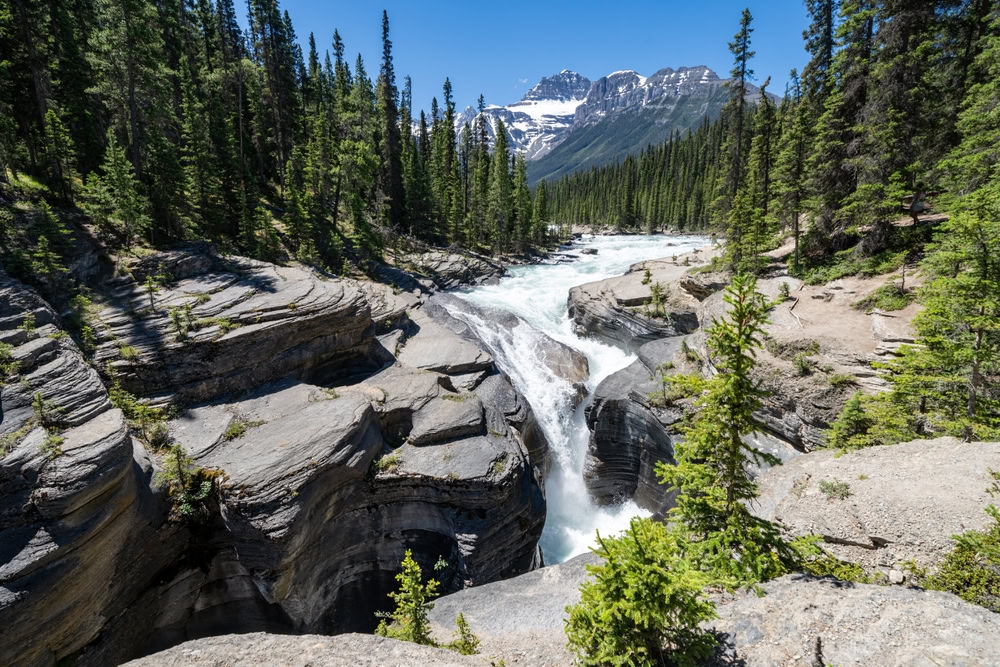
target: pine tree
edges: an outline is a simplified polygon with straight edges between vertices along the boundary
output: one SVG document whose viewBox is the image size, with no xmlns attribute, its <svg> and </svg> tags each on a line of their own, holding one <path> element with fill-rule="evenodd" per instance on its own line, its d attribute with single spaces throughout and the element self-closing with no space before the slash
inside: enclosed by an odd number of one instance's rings
<svg viewBox="0 0 1000 667">
<path fill-rule="evenodd" d="M 512 218 L 513 214 L 512 189 L 509 167 L 510 161 L 506 129 L 502 120 L 498 118 L 496 122 L 496 137 L 493 154 L 490 163 L 487 217 L 491 243 L 494 253 L 501 253 L 510 250 Z"/>
<path fill-rule="evenodd" d="M 94 85 L 90 91 L 103 99 L 108 106 L 118 135 L 127 138 L 128 153 L 134 172 L 141 180 L 144 176 L 144 157 L 150 128 L 159 114 L 169 111 L 171 107 L 166 98 L 168 70 L 164 62 L 162 33 L 158 28 L 158 19 L 155 5 L 144 0 L 95 0 L 95 8 L 101 19 L 99 26 L 91 35 L 87 57 L 96 75 Z"/>
<path fill-rule="evenodd" d="M 729 48 L 734 57 L 734 64 L 731 74 L 731 79 L 726 85 L 729 92 L 729 100 L 724 109 L 729 127 L 726 154 L 728 160 L 727 191 L 733 197 L 744 181 L 745 143 L 746 100 L 754 73 L 750 66 L 750 62 L 756 53 L 750 49 L 752 31 L 752 16 L 747 8 L 741 14 L 740 29 L 729 44 Z"/>
<path fill-rule="evenodd" d="M 963 210 L 942 225 L 926 265 L 937 275 L 922 290 L 923 310 L 914 318 L 913 325 L 922 348 L 912 350 L 911 354 L 925 376 L 936 380 L 942 390 L 921 406 L 936 413 L 931 418 L 933 427 L 970 439 L 1000 439 L 1000 394 L 996 382 L 1000 368 L 1000 178 L 995 178 L 990 184 L 969 196 Z"/>
<path fill-rule="evenodd" d="M 428 580 L 426 584 L 422 583 L 422 570 L 413 558 L 411 551 L 407 549 L 402 565 L 402 570 L 395 576 L 400 585 L 400 591 L 387 594 L 396 604 L 394 611 L 381 620 L 376 631 L 378 635 L 425 645 L 436 645 L 430 633 L 428 614 L 433 608 L 433 604 L 428 601 L 437 594 L 440 583 L 433 579 Z M 386 622 L 387 617 L 391 622 Z"/>
<path fill-rule="evenodd" d="M 532 221 L 535 242 L 540 244 L 545 243 L 547 239 L 549 215 L 548 206 L 548 194 L 545 180 L 543 177 L 538 184 L 534 193 Z"/>
<path fill-rule="evenodd" d="M 515 247 L 515 252 L 522 252 L 526 246 L 532 242 L 532 207 L 531 194 L 527 184 L 527 167 L 523 151 L 519 151 L 515 158 L 515 165 L 513 175 L 514 199 L 514 211 L 516 238 Z"/>
<path fill-rule="evenodd" d="M 698 376 L 678 376 L 670 380 L 687 395 L 701 394 L 696 403 L 700 408 L 676 453 L 677 465 L 657 464 L 657 474 L 678 494 L 676 507 L 670 511 L 670 518 L 683 526 L 688 535 L 685 539 L 685 551 L 698 568 L 715 574 L 727 587 L 769 580 L 800 564 L 800 552 L 781 538 L 778 526 L 753 515 L 747 505 L 759 495 L 750 465 L 781 463 L 776 457 L 747 442 L 748 437 L 759 429 L 753 415 L 760 406 L 764 393 L 753 378 L 756 350 L 760 348 L 768 305 L 764 297 L 756 291 L 756 279 L 738 274 L 727 289 L 724 299 L 730 309 L 724 320 L 714 319 L 708 332 L 708 345 L 717 374 L 711 381 Z"/>
<path fill-rule="evenodd" d="M 829 95 L 834 82 L 831 76 L 835 45 L 835 19 L 838 9 L 838 0 L 806 0 L 806 6 L 810 16 L 810 24 L 807 30 L 803 32 L 806 50 L 811 56 L 802 73 L 802 94 L 808 107 L 813 110 L 810 120 L 814 121 L 821 111 L 825 99 Z"/>
<path fill-rule="evenodd" d="M 390 226 L 398 228 L 403 224 L 405 201 L 403 188 L 402 147 L 399 127 L 398 92 L 396 85 L 391 50 L 392 43 L 389 37 L 389 24 L 387 14 L 383 9 L 382 24 L 382 34 L 383 56 L 377 86 L 379 130 L 381 136 L 380 151 L 379 194 L 383 210 L 382 217 Z"/>
<path fill-rule="evenodd" d="M 787 125 L 775 165 L 775 193 L 777 197 L 779 209 L 784 220 L 791 222 L 793 232 L 794 250 L 791 271 L 796 274 L 801 268 L 799 244 L 800 240 L 800 217 L 803 201 L 806 195 L 805 180 L 806 155 L 809 126 L 809 115 L 808 108 L 801 98 L 795 69 L 790 74 L 791 84 L 791 97 L 786 118 Z"/>
<path fill-rule="evenodd" d="M 998 165 L 1000 161 L 1000 11 L 994 10 L 988 29 L 984 30 L 980 42 L 981 52 L 972 65 L 972 83 L 966 92 L 957 124 L 962 139 L 951 153 L 942 161 L 940 168 L 945 174 L 950 189 L 959 197 L 970 194 L 983 187 L 992 179 L 998 178 Z"/>
<path fill-rule="evenodd" d="M 920 105 L 916 98 L 922 97 L 920 73 L 926 66 L 926 50 L 915 48 L 934 27 L 937 0 L 887 0 L 878 4 L 874 20 L 878 26 L 873 43 L 877 50 L 870 74 L 869 93 L 861 113 L 859 150 L 849 160 L 858 177 L 857 186 L 844 207 L 849 216 L 865 229 L 857 249 L 863 255 L 871 256 L 887 248 L 891 241 L 892 228 L 890 222 L 897 214 L 904 196 L 915 192 L 919 166 L 917 146 L 914 140 L 919 130 Z"/>
<path fill-rule="evenodd" d="M 875 14 L 872 0 L 845 0 L 841 5 L 841 22 L 837 30 L 837 50 L 832 66 L 832 76 L 838 84 L 823 102 L 823 110 L 813 129 L 807 169 L 809 176 L 807 205 L 813 225 L 812 240 L 825 249 L 840 249 L 849 244 L 848 233 L 854 225 L 849 212 L 842 210 L 842 204 L 857 184 L 857 176 L 849 160 L 856 154 L 858 139 L 858 124 L 861 112 L 866 103 Z"/>
<path fill-rule="evenodd" d="M 730 256 L 733 268 L 743 266 L 743 250 L 747 243 L 743 236 L 751 230 L 743 226 L 751 221 L 745 211 L 734 212 L 729 209 L 736 209 L 738 193 L 744 187 L 746 160 L 746 146 L 747 134 L 745 130 L 747 113 L 746 100 L 750 82 L 755 76 L 749 64 L 755 53 L 750 50 L 752 16 L 747 8 L 741 14 L 740 29 L 728 46 L 735 59 L 730 81 L 726 85 L 729 92 L 729 99 L 723 110 L 727 130 L 725 147 L 723 151 L 726 161 L 726 174 L 723 191 L 715 208 L 721 213 L 730 212 L 727 240 L 731 247 Z"/>
<path fill-rule="evenodd" d="M 110 242 L 112 247 L 130 250 L 138 237 L 150 229 L 149 202 L 141 192 L 141 185 L 135 175 L 125 153 L 116 140 L 114 130 L 109 130 L 107 137 L 108 142 L 101 174 L 90 174 L 84 187 L 82 207 Z"/>
<path fill-rule="evenodd" d="M 71 136 L 57 113 L 52 108 L 45 113 L 47 139 L 46 144 L 50 162 L 53 171 L 52 175 L 63 198 L 68 202 L 73 203 L 74 183 L 76 172 L 74 166 L 75 150 Z"/>
</svg>

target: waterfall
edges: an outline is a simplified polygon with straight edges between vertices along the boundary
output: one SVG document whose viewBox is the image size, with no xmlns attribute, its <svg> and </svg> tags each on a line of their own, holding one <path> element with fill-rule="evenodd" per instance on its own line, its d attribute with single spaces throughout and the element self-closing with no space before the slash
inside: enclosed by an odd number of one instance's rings
<svg viewBox="0 0 1000 667">
<path fill-rule="evenodd" d="M 590 398 L 573 410 L 570 402 L 574 392 L 566 381 L 552 373 L 538 357 L 542 352 L 533 328 L 583 353 L 590 363 L 590 378 L 587 385 L 591 393 L 603 379 L 633 362 L 636 356 L 592 338 L 577 337 L 567 313 L 567 297 L 570 287 L 623 274 L 636 262 L 689 252 L 708 244 L 706 238 L 671 236 L 586 236 L 581 245 L 597 249 L 596 255 L 584 255 L 570 249 L 574 261 L 514 267 L 499 284 L 458 291 L 453 294 L 480 307 L 504 309 L 525 320 L 512 328 L 510 337 L 498 334 L 496 323 L 467 312 L 448 311 L 474 329 L 493 354 L 497 362 L 529 402 L 550 444 L 553 466 L 545 482 L 548 513 L 541 544 L 546 563 L 558 563 L 586 551 L 594 543 L 595 531 L 611 535 L 626 528 L 631 517 L 644 513 L 632 501 L 615 506 L 598 507 L 591 502 L 581 475 L 590 434 L 583 415 Z"/>
</svg>

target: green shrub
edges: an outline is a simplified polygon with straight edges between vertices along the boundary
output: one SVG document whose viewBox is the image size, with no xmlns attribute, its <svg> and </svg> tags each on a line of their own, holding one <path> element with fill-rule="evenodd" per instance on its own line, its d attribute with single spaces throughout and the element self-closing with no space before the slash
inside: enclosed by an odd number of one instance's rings
<svg viewBox="0 0 1000 667">
<path fill-rule="evenodd" d="M 163 468 L 155 477 L 155 484 L 166 484 L 170 495 L 173 500 L 173 515 L 183 520 L 193 520 L 205 513 L 205 502 L 211 495 L 214 488 L 213 480 L 216 476 L 213 471 L 208 471 L 196 466 L 181 445 L 175 444 L 168 449 L 163 459 Z"/>
<path fill-rule="evenodd" d="M 803 565 L 803 570 L 817 577 L 830 576 L 842 581 L 871 584 L 876 582 L 875 578 L 868 575 L 860 565 L 838 559 L 824 552 L 818 557 L 806 560 Z"/>
<path fill-rule="evenodd" d="M 248 430 L 263 425 L 265 421 L 251 421 L 243 416 L 237 416 L 229 425 L 223 435 L 223 439 L 227 441 L 235 440 L 244 436 Z"/>
<path fill-rule="evenodd" d="M 919 437 L 913 421 L 914 417 L 905 404 L 899 402 L 892 392 L 885 392 L 874 395 L 866 395 L 856 391 L 845 404 L 840 414 L 831 426 L 827 443 L 829 447 L 846 451 L 871 446 L 894 444 Z"/>
<path fill-rule="evenodd" d="M 54 433 L 48 433 L 45 437 L 43 441 L 39 446 L 40 451 L 50 460 L 57 458 L 63 454 L 61 446 L 66 439 Z"/>
<path fill-rule="evenodd" d="M 797 374 L 801 376 L 806 376 L 812 373 L 813 362 L 805 352 L 800 352 L 794 357 L 793 362 Z"/>
<path fill-rule="evenodd" d="M 896 284 L 886 283 L 855 304 L 855 308 L 868 312 L 876 308 L 885 311 L 897 311 L 905 308 L 916 299 L 915 293 L 908 290 L 901 290 Z"/>
<path fill-rule="evenodd" d="M 453 640 L 446 647 L 463 655 L 471 655 L 478 654 L 480 640 L 471 630 L 462 613 L 459 613 L 456 619 L 456 624 L 457 628 L 453 636 Z"/>
<path fill-rule="evenodd" d="M 650 269 L 646 268 L 643 275 L 642 281 L 641 281 L 643 285 L 648 285 L 652 278 Z"/>
<path fill-rule="evenodd" d="M 839 388 L 858 384 L 857 378 L 851 374 L 841 373 L 835 373 L 827 377 L 829 384 L 835 388 Z"/>
<path fill-rule="evenodd" d="M 497 476 L 501 475 L 505 471 L 506 467 L 506 463 L 508 456 L 508 452 L 502 452 L 492 464 L 491 467 L 492 473 Z"/>
<path fill-rule="evenodd" d="M 20 429 L 14 431 L 0 436 L 0 459 L 12 450 L 35 426 L 33 419 L 29 419 Z"/>
<path fill-rule="evenodd" d="M 152 421 L 150 427 L 142 429 L 147 433 L 145 439 L 148 445 L 154 450 L 159 450 L 169 445 L 170 441 L 169 429 L 163 420 Z M 152 408 L 146 408 L 152 410 Z"/>
<path fill-rule="evenodd" d="M 2 384 L 4 379 L 9 376 L 18 374 L 19 363 L 13 359 L 13 346 L 5 343 L 0 343 L 0 384 Z"/>
<path fill-rule="evenodd" d="M 837 500 L 844 500 L 850 496 L 850 486 L 848 482 L 837 480 L 830 481 L 822 479 L 819 483 L 819 489 L 826 497 L 828 501 Z"/>
<path fill-rule="evenodd" d="M 28 338 L 32 339 L 36 337 L 36 319 L 33 313 L 29 313 L 24 316 L 21 324 L 17 328 L 26 332 Z"/>
<path fill-rule="evenodd" d="M 120 355 L 124 360 L 132 362 L 138 360 L 139 356 L 138 352 L 136 348 L 127 344 L 121 343 L 119 346 L 119 351 Z"/>
<path fill-rule="evenodd" d="M 190 320 L 185 320 L 182 308 L 171 308 L 168 312 L 170 320 L 175 332 L 177 341 L 182 341 L 187 339 L 189 329 L 191 325 Z"/>
<path fill-rule="evenodd" d="M 396 453 L 384 455 L 375 461 L 375 468 L 378 473 L 386 472 L 389 473 L 395 472 L 401 463 L 401 456 Z"/>
<path fill-rule="evenodd" d="M 695 350 L 689 346 L 686 339 L 683 339 L 681 345 L 682 353 L 687 361 L 693 363 L 701 361 L 701 358 Z"/>
<path fill-rule="evenodd" d="M 599 547 L 594 551 L 603 558 L 600 564 L 586 566 L 593 578 L 582 583 L 580 603 L 567 608 L 566 630 L 570 647 L 585 665 L 621 665 L 650 666 L 663 664 L 667 659 L 672 666 L 699 665 L 711 654 L 716 642 L 713 636 L 700 628 L 700 624 L 717 617 L 713 603 L 706 598 L 702 588 L 708 579 L 683 557 L 683 551 L 673 533 L 664 525 L 651 519 L 634 518 L 628 531 L 618 537 L 598 538 Z"/>
<path fill-rule="evenodd" d="M 925 588 L 950 592 L 971 603 L 981 606 L 1000 614 L 1000 511 L 992 503 L 985 510 L 994 522 L 983 531 L 972 530 L 952 537 L 955 545 L 934 573 L 930 574 L 911 565 L 910 569 L 917 584 Z M 991 496 L 1000 495 L 1000 472 L 989 470 L 994 481 L 989 491 Z"/>
<path fill-rule="evenodd" d="M 377 635 L 432 646 L 436 644 L 431 636 L 427 615 L 434 607 L 429 601 L 437 594 L 439 582 L 431 578 L 426 584 L 422 584 L 422 569 L 413 559 L 411 550 L 407 550 L 402 564 L 402 570 L 395 577 L 401 586 L 398 592 L 391 592 L 387 595 L 395 602 L 395 610 L 387 614 L 379 614 L 382 618 L 376 630 Z"/>
<path fill-rule="evenodd" d="M 805 283 L 811 285 L 821 285 L 845 277 L 852 276 L 869 277 L 888 273 L 900 269 L 904 264 L 909 253 L 909 248 L 898 250 L 890 249 L 869 257 L 862 256 L 852 248 L 838 252 L 824 261 L 822 265 L 811 267 L 806 270 L 803 277 Z"/>
<path fill-rule="evenodd" d="M 44 398 L 41 392 L 35 392 L 32 399 L 32 409 L 35 417 L 43 428 L 49 429 L 54 428 L 59 426 L 59 415 L 63 409 L 50 401 Z"/>
</svg>

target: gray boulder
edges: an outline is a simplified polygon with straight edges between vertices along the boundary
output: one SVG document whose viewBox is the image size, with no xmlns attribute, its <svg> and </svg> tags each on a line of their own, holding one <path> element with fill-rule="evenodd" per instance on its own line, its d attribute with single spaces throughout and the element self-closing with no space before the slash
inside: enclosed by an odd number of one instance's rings
<svg viewBox="0 0 1000 667">
<path fill-rule="evenodd" d="M 664 259 L 641 262 L 631 266 L 626 274 L 570 288 L 568 299 L 568 311 L 578 335 L 593 335 L 615 345 L 635 351 L 645 343 L 661 338 L 693 333 L 699 326 L 698 301 L 677 286 L 688 273 L 691 266 L 707 262 L 719 251 L 712 248 L 701 252 L 684 255 L 682 261 L 673 261 Z M 664 302 L 659 312 L 650 314 L 645 310 L 652 297 L 651 286 L 657 283 L 664 287 Z M 646 279 L 646 270 L 650 271 L 650 279 Z"/>
<path fill-rule="evenodd" d="M 934 567 L 953 545 L 951 536 L 972 529 L 982 529 L 991 521 L 983 509 L 992 501 L 985 490 L 990 484 L 987 468 L 1000 469 L 1000 443 L 966 443 L 948 437 L 863 449 L 838 456 L 836 451 L 815 451 L 764 472 L 760 480 L 761 497 L 753 509 L 758 516 L 779 522 L 795 535 L 818 534 L 826 540 L 828 549 L 837 556 L 864 565 L 869 571 L 887 573 L 912 559 L 921 567 Z M 821 483 L 844 483 L 846 499 L 822 491 Z"/>
<path fill-rule="evenodd" d="M 335 636 L 270 634 L 259 632 L 244 634 L 231 634 L 192 640 L 149 656 L 126 663 L 127 667 L 241 667 L 245 665 L 283 665 L 287 667 L 382 667 L 389 665 L 396 667 L 422 667 L 426 665 L 441 667 L 481 666 L 486 664 L 480 656 L 463 656 L 448 650 L 364 634 L 343 634 Z"/>
<path fill-rule="evenodd" d="M 716 665 L 740 664 L 749 667 L 791 664 L 802 665 L 869 665 L 937 667 L 945 665 L 966 667 L 995 665 L 1000 654 L 1000 616 L 966 602 L 951 594 L 903 587 L 850 584 L 827 578 L 819 579 L 798 575 L 789 575 L 763 585 L 764 594 L 744 593 L 734 600 L 720 600 L 717 608 L 720 618 L 708 624 L 722 643 Z"/>
<path fill-rule="evenodd" d="M 517 577 L 463 590 L 438 599 L 429 616 L 434 636 L 441 641 L 449 639 L 455 628 L 455 620 L 460 612 L 481 641 L 481 654 L 503 659 L 506 664 L 521 664 L 543 667 L 573 664 L 573 657 L 567 647 L 564 631 L 565 609 L 580 600 L 579 586 L 587 577 L 586 566 L 599 561 L 593 553 L 587 553 L 558 565 L 548 566 Z"/>
</svg>

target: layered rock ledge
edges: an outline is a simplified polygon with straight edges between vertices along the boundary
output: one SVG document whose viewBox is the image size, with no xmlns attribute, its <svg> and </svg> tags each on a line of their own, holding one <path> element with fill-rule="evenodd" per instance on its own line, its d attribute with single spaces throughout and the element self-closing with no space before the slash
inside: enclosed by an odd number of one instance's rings
<svg viewBox="0 0 1000 667">
<path fill-rule="evenodd" d="M 678 283 L 693 265 L 705 264 L 718 253 L 718 249 L 707 249 L 702 251 L 686 254 L 675 260 L 666 259 L 645 261 L 632 265 L 624 275 L 584 284 L 569 289 L 568 310 L 578 335 L 593 335 L 609 343 L 634 351 L 643 344 L 661 338 L 692 333 L 698 328 L 698 299 L 678 287 Z M 647 309 L 652 297 L 652 286 L 657 283 L 664 287 L 664 302 L 657 312 Z M 651 274 L 646 280 L 646 270 Z"/>
<path fill-rule="evenodd" d="M 717 652 L 706 664 L 760 667 L 779 665 L 855 665 L 988 667 L 1000 651 L 1000 616 L 948 594 L 906 587 L 851 584 L 828 578 L 789 575 L 762 585 L 760 593 L 712 594 L 719 618 L 702 626 L 718 640 Z M 300 665 L 434 665 L 497 664 L 551 667 L 575 664 L 564 634 L 565 607 L 579 601 L 579 585 L 587 578 L 586 567 L 595 557 L 587 555 L 508 580 L 466 590 L 438 599 L 431 614 L 432 628 L 439 641 L 450 638 L 459 611 L 482 640 L 481 655 L 464 657 L 443 651 L 370 636 L 344 635 L 337 637 L 282 637 L 260 634 L 224 636 L 189 642 L 129 665 L 234 665 L 273 655 L 283 664 Z"/>
<path fill-rule="evenodd" d="M 329 632 L 373 628 L 406 549 L 429 571 L 443 561 L 438 576 L 446 592 L 524 572 L 541 565 L 537 542 L 546 514 L 538 464 L 531 457 L 547 449 L 530 408 L 486 351 L 413 310 L 424 298 L 369 284 L 326 278 L 300 267 L 280 267 L 198 251 L 176 251 L 146 257 L 104 289 L 90 321 L 99 342 L 93 365 L 112 374 L 122 388 L 155 405 L 171 406 L 170 440 L 182 445 L 196 466 L 216 471 L 217 492 L 192 523 L 170 519 L 172 502 L 159 482 L 157 456 L 131 438 L 122 412 L 112 407 L 101 379 L 69 339 L 57 333 L 58 318 L 36 294 L 3 278 L 0 329 L 23 368 L 23 381 L 3 385 L 1 434 L 19 433 L 10 453 L 0 459 L 4 567 L 0 570 L 0 619 L 7 628 L 0 663 L 33 664 L 71 658 L 81 665 L 112 664 L 195 637 L 232 632 Z M 43 430 L 32 426 L 31 396 L 38 390 L 59 409 L 62 454 L 45 455 Z M 31 337 L 21 326 L 27 312 L 51 338 Z M 142 284 L 148 275 L 163 283 L 151 293 Z"/>
</svg>

